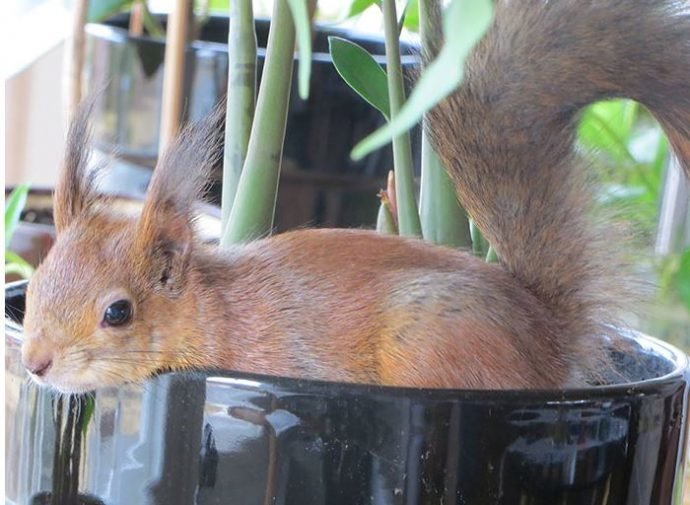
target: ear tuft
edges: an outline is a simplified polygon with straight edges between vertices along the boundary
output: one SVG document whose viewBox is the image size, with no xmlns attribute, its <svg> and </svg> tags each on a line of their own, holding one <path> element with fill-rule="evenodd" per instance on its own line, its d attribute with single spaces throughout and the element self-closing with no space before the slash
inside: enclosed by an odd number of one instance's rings
<svg viewBox="0 0 690 505">
<path fill-rule="evenodd" d="M 211 171 L 222 157 L 224 109 L 219 103 L 207 117 L 182 129 L 181 131 L 161 155 L 154 171 L 147 193 L 144 211 L 141 218 L 142 222 L 159 214 L 171 212 L 189 214 L 195 201 L 200 199 L 209 181 Z"/>
<path fill-rule="evenodd" d="M 153 174 L 136 231 L 137 253 L 150 256 L 154 266 L 154 281 L 164 278 L 171 294 L 181 285 L 194 238 L 193 229 L 194 203 L 201 198 L 209 179 L 210 173 L 222 156 L 224 109 L 220 103 L 206 118 L 183 129 L 160 157 Z"/>
<path fill-rule="evenodd" d="M 61 170 L 54 194 L 54 219 L 57 232 L 59 233 L 68 227 L 75 219 L 92 205 L 97 198 L 95 179 L 95 172 L 88 173 L 88 165 L 90 154 L 91 132 L 89 121 L 98 94 L 94 94 L 80 104 L 74 116 L 71 120 L 67 136 L 65 153 Z"/>
</svg>

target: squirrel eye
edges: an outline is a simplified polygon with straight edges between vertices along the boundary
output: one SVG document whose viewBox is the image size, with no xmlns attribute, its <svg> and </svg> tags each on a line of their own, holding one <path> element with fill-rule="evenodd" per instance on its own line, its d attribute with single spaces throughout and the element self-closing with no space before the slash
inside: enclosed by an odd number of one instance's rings
<svg viewBox="0 0 690 505">
<path fill-rule="evenodd" d="M 118 300 L 106 308 L 103 319 L 104 323 L 110 326 L 119 326 L 127 323 L 131 319 L 132 311 L 131 303 L 127 300 Z"/>
</svg>

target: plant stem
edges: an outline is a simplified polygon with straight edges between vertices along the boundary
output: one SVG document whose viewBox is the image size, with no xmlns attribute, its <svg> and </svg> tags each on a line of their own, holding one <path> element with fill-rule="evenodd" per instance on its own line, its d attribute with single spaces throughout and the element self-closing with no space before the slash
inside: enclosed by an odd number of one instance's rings
<svg viewBox="0 0 690 505">
<path fill-rule="evenodd" d="M 430 142 L 428 131 L 425 127 L 422 136 L 421 180 L 420 203 L 420 214 L 424 239 L 434 243 L 456 247 L 471 247 L 472 241 L 468 217 L 458 201 L 454 186 Z M 434 19 L 440 19 L 439 15 L 433 16 L 432 9 L 440 9 L 439 3 L 432 0 L 424 0 L 419 2 L 420 33 L 424 52 L 430 59 L 435 51 L 435 43 L 433 30 L 438 28 L 431 25 Z"/>
<path fill-rule="evenodd" d="M 178 133 L 182 117 L 184 82 L 185 51 L 189 26 L 189 11 L 192 5 L 192 0 L 176 0 L 174 6 L 169 15 L 164 62 L 163 90 L 159 145 L 159 155 L 161 155 L 168 144 Z"/>
<path fill-rule="evenodd" d="M 85 36 L 84 27 L 87 19 L 88 7 L 88 0 L 78 0 L 74 3 L 71 32 L 71 36 L 68 41 L 67 57 L 66 61 L 68 70 L 67 74 L 68 78 L 66 109 L 66 113 L 65 118 L 70 119 L 75 113 L 82 97 L 82 72 L 84 64 L 85 52 Z"/>
<path fill-rule="evenodd" d="M 400 236 L 421 236 L 421 226 L 415 198 L 411 144 L 409 132 L 393 137 L 393 149 L 398 215 L 398 225 Z M 382 5 L 384 20 L 385 41 L 391 121 L 395 118 L 405 102 L 405 98 L 401 66 L 397 18 L 395 0 L 383 0 Z"/>
<path fill-rule="evenodd" d="M 247 150 L 253 121 L 256 95 L 256 70 L 257 44 L 252 5 L 252 0 L 234 0 L 230 3 L 228 47 L 229 55 L 227 105 L 225 131 L 225 143 L 223 167 L 222 206 L 222 230 L 226 227 L 229 220 Z"/>
<path fill-rule="evenodd" d="M 152 37 L 157 37 L 161 38 L 165 37 L 165 32 L 162 26 L 154 16 L 153 16 L 148 8 L 146 0 L 142 0 L 140 3 L 142 10 L 144 28 L 147 30 L 148 34 Z"/>
<path fill-rule="evenodd" d="M 246 157 L 228 224 L 225 229 L 221 241 L 223 245 L 248 241 L 270 233 L 272 229 L 291 86 L 295 41 L 295 31 L 289 7 L 285 0 L 275 1 L 270 29 L 262 78 Z"/>
<path fill-rule="evenodd" d="M 395 181 L 393 171 L 389 171 L 387 182 L 387 187 L 379 193 L 380 205 L 377 220 L 376 230 L 380 233 L 387 234 L 398 235 L 397 224 L 395 220 L 395 215 L 397 215 L 395 196 Z"/>
<path fill-rule="evenodd" d="M 144 2 L 137 2 L 132 5 L 130 13 L 129 26 L 129 35 L 133 37 L 142 37 L 144 28 L 143 18 L 143 14 Z"/>
</svg>

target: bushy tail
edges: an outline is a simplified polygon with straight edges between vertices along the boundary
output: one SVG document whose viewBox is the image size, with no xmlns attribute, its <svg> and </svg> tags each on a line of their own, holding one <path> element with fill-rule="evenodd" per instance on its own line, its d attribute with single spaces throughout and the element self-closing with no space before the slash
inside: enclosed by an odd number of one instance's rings
<svg viewBox="0 0 690 505">
<path fill-rule="evenodd" d="M 690 175 L 690 2 L 675 0 L 497 0 L 494 24 L 467 62 L 466 80 L 460 89 L 431 112 L 428 125 L 435 138 L 435 146 L 455 182 L 461 202 L 495 248 L 506 268 L 549 308 L 561 326 L 557 329 L 577 339 L 599 330 L 600 310 L 606 303 L 600 292 L 611 277 L 610 267 L 595 244 L 601 237 L 588 217 L 592 198 L 584 183 L 585 175 L 572 152 L 577 112 L 592 101 L 614 97 L 630 97 L 645 105 L 660 122 L 687 174 Z"/>
</svg>

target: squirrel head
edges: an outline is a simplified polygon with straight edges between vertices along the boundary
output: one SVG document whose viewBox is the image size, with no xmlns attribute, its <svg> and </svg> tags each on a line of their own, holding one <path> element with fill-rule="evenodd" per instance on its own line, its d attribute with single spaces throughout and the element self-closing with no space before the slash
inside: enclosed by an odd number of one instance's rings
<svg viewBox="0 0 690 505">
<path fill-rule="evenodd" d="M 185 318 L 193 313 L 193 293 L 189 285 L 190 256 L 194 247 L 193 204 L 202 192 L 208 173 L 218 156 L 218 111 L 200 123 L 183 130 L 161 157 L 155 169 L 140 215 L 136 217 L 119 215 L 113 211 L 109 198 L 98 194 L 94 172 L 88 170 L 90 134 L 89 121 L 93 102 L 81 106 L 69 129 L 63 166 L 54 196 L 54 217 L 57 241 L 31 279 L 27 290 L 22 351 L 23 362 L 33 379 L 63 392 L 84 392 L 100 387 L 143 380 L 163 369 L 185 367 L 184 344 L 175 342 L 184 338 Z"/>
</svg>

